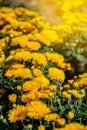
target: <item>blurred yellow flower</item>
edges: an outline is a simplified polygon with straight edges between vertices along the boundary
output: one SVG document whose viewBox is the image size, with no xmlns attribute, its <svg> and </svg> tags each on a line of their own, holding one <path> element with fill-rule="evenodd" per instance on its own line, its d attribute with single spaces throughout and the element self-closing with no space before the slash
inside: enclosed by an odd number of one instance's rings
<svg viewBox="0 0 87 130">
<path fill-rule="evenodd" d="M 49 42 L 53 42 L 57 41 L 58 37 L 57 33 L 53 30 L 49 30 L 45 29 L 41 31 L 41 34 L 47 39 L 51 41 Z"/>
<path fill-rule="evenodd" d="M 10 102 L 15 103 L 17 98 L 17 95 L 14 93 L 10 95 L 9 94 L 8 98 Z"/>
<path fill-rule="evenodd" d="M 49 76 L 52 80 L 55 79 L 59 80 L 59 81 L 63 82 L 65 78 L 65 75 L 63 71 L 62 70 L 55 67 L 51 68 L 49 68 L 48 72 Z"/>
<path fill-rule="evenodd" d="M 41 70 L 36 68 L 34 70 L 33 68 L 33 73 L 35 77 L 39 77 L 43 76 L 43 74 Z"/>
<path fill-rule="evenodd" d="M 56 120 L 58 124 L 58 125 L 63 126 L 65 125 L 66 120 L 64 118 L 60 118 Z"/>
<path fill-rule="evenodd" d="M 59 118 L 59 115 L 55 113 L 48 113 L 50 114 L 46 114 L 44 118 L 45 120 L 50 122 L 51 121 L 56 121 L 57 118 Z"/>
<path fill-rule="evenodd" d="M 63 97 L 68 99 L 72 96 L 66 91 L 63 91 L 62 94 Z"/>
<path fill-rule="evenodd" d="M 28 46 L 30 50 L 36 51 L 40 49 L 41 47 L 40 43 L 38 42 L 33 41 L 29 41 L 28 45 L 26 46 Z"/>
<path fill-rule="evenodd" d="M 43 125 L 39 125 L 38 128 L 38 130 L 45 130 L 45 126 Z"/>
<path fill-rule="evenodd" d="M 71 111 L 69 111 L 68 114 L 68 119 L 70 119 L 70 120 L 74 118 L 74 113 Z"/>
<path fill-rule="evenodd" d="M 26 127 L 30 129 L 32 129 L 33 125 L 32 124 L 28 124 Z"/>
</svg>

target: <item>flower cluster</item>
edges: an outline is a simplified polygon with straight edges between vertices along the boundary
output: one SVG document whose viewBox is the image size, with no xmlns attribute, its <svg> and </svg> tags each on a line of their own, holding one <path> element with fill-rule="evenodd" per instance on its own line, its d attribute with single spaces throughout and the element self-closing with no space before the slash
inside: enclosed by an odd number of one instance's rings
<svg viewBox="0 0 87 130">
<path fill-rule="evenodd" d="M 69 77 L 71 77 L 71 79 L 74 75 L 78 75 L 80 73 L 84 73 L 87 68 L 87 37 L 86 39 L 87 31 L 87 12 L 86 7 L 87 9 L 87 4 L 86 0 L 76 0 L 78 1 L 72 0 L 73 1 L 67 0 L 61 0 L 60 5 L 57 11 L 61 13 L 56 15 L 61 18 L 61 23 L 57 26 L 53 26 L 53 27 L 56 31 L 58 35 L 58 40 L 56 45 L 54 45 L 54 49 L 64 56 L 66 60 L 67 61 L 71 63 L 72 67 L 72 72 L 71 70 L 70 75 L 68 72 Z M 57 3 L 59 3 L 58 1 Z"/>
<path fill-rule="evenodd" d="M 21 129 L 22 130 L 70 130 L 68 129 L 75 130 L 87 130 L 87 113 L 87 73 L 85 72 L 76 76 L 71 79 L 67 74 L 71 69 L 71 74 L 73 70 L 73 64 L 70 65 L 69 60 L 72 64 L 73 56 L 80 62 L 86 65 L 86 46 L 87 40 L 86 36 L 87 26 L 87 15 L 84 11 L 82 12 L 76 12 L 72 13 L 72 10 L 79 8 L 87 1 L 85 0 L 80 0 L 75 3 L 77 1 L 62 0 L 62 4 L 60 1 L 60 7 L 61 17 L 64 23 L 57 26 L 53 26 L 51 27 L 49 23 L 45 23 L 43 18 L 39 14 L 35 12 L 22 7 L 13 8 L 7 7 L 1 7 L 0 10 L 0 129 L 13 130 Z M 55 46 L 59 46 L 57 51 L 61 53 L 60 54 L 55 51 Z M 74 61 L 76 69 L 77 67 Z"/>
<path fill-rule="evenodd" d="M 56 95 L 56 91 L 63 83 L 65 79 L 65 70 L 71 70 L 70 64 L 69 63 L 65 63 L 64 58 L 61 54 L 56 53 L 53 49 L 53 44 L 58 40 L 58 36 L 56 32 L 52 29 L 48 23 L 44 23 L 43 18 L 36 13 L 27 9 L 21 7 L 13 9 L 12 8 L 2 7 L 0 10 L 0 27 L 1 25 L 0 36 L 1 40 L 0 41 L 0 62 L 1 66 L 0 67 L 1 71 L 0 88 L 2 90 L 1 101 L 0 106 L 1 104 L 2 108 L 1 111 L 6 124 L 8 129 L 13 128 L 13 124 L 16 124 L 22 122 L 24 123 L 16 127 L 22 128 L 20 127 L 24 128 L 30 124 L 34 125 L 32 126 L 34 127 L 38 127 L 39 123 L 37 123 L 39 121 L 47 124 L 48 120 L 53 122 L 53 121 L 58 119 L 61 123 L 61 120 L 60 116 L 51 109 L 52 105 L 52 99 L 53 101 Z M 6 100 L 6 107 L 5 109 L 4 106 L 4 101 L 2 100 Z M 36 123 L 33 124 L 32 123 L 32 119 Z M 64 121 L 65 123 L 65 119 L 63 119 Z"/>
</svg>

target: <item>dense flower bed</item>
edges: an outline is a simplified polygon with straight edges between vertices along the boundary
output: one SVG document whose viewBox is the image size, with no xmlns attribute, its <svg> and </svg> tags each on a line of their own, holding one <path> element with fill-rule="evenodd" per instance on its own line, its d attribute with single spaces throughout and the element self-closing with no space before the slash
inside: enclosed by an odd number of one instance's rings
<svg viewBox="0 0 87 130">
<path fill-rule="evenodd" d="M 15 129 L 13 124 L 18 125 L 15 127 L 22 128 L 20 127 L 25 128 L 26 127 L 28 123 L 32 123 L 32 120 L 37 123 L 33 123 L 34 127 L 38 127 L 39 123 L 39 121 L 42 122 L 46 123 L 47 118 L 52 114 L 55 118 L 59 117 L 57 113 L 50 107 L 52 107 L 52 103 L 56 95 L 56 89 L 63 84 L 65 77 L 64 71 L 66 70 L 70 70 L 71 68 L 69 63 L 65 63 L 64 61 L 64 57 L 61 55 L 55 52 L 52 47 L 54 43 L 55 42 L 56 42 L 58 38 L 57 33 L 53 30 L 51 28 L 48 24 L 43 22 L 42 17 L 41 17 L 36 13 L 32 11 L 23 8 L 19 8 L 13 9 L 4 7 L 0 9 L 1 28 L 0 33 L 1 40 L 0 41 L 0 50 L 1 54 L 0 57 L 0 61 L 1 65 L 0 68 L 1 74 L 0 72 L 1 101 L 1 111 L 2 115 L 1 117 L 1 121 L 5 123 L 9 130 L 10 129 Z"/>
<path fill-rule="evenodd" d="M 75 16 L 76 18 L 78 14 L 79 19 L 78 20 L 79 24 L 72 23 L 72 19 L 69 23 L 66 23 L 67 20 L 69 22 L 69 16 L 65 15 L 65 24 L 57 27 L 54 26 L 52 27 L 47 23 L 44 22 L 43 17 L 39 16 L 37 13 L 22 7 L 16 8 L 14 9 L 6 7 L 2 7 L 0 10 L 0 115 L 0 130 L 19 130 L 17 129 L 26 130 L 51 130 L 49 129 L 58 130 L 69 130 L 67 129 L 75 130 L 73 129 L 82 130 L 87 130 L 87 114 L 87 103 L 86 99 L 87 95 L 87 74 L 84 70 L 84 73 L 73 77 L 72 79 L 68 79 L 67 75 L 73 68 L 70 67 L 73 65 L 67 62 L 72 61 L 68 57 L 76 56 L 83 47 L 84 53 L 78 56 L 81 57 L 76 60 L 81 60 L 80 63 L 86 64 L 86 58 L 85 51 L 87 51 L 85 47 L 86 40 L 82 37 L 86 35 L 86 14 L 82 14 L 82 18 L 79 13 Z M 54 50 L 56 45 L 59 45 L 57 50 L 59 53 Z M 84 27 L 80 25 L 84 18 Z M 73 30 L 71 27 L 72 24 Z"/>
</svg>

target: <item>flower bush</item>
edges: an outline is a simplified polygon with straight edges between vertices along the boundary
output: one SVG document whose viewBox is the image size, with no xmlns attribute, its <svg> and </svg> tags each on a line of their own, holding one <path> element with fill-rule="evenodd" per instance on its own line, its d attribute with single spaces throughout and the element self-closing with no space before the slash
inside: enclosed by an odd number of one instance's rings
<svg viewBox="0 0 87 130">
<path fill-rule="evenodd" d="M 86 21 L 87 23 L 86 16 L 87 18 L 87 13 L 75 13 L 69 12 L 65 14 L 66 16 L 64 17 L 67 17 L 65 21 L 64 21 L 65 23 L 61 25 L 58 25 L 55 30 L 56 30 L 59 36 L 58 42 L 54 47 L 54 49 L 64 56 L 67 62 L 70 62 L 72 66 L 72 72 L 71 70 L 70 75 L 71 79 L 74 75 L 78 75 L 80 73 L 84 73 L 87 68 L 87 41 L 86 37 L 87 31 L 87 25 Z M 75 24 L 76 20 L 77 16 L 78 18 L 78 22 L 76 23 Z M 71 17 L 74 17 L 76 18 L 73 18 L 73 22 L 72 23 Z M 85 19 L 85 21 L 84 22 L 81 20 Z M 70 22 L 70 23 L 67 22 L 71 21 Z M 70 19 L 69 17 L 70 14 Z"/>
<path fill-rule="evenodd" d="M 43 18 L 35 12 L 22 7 L 14 8 L 5 7 L 1 7 L 0 10 L 0 129 L 2 130 L 6 129 L 7 130 L 19 130 L 17 129 L 26 130 L 51 130 L 49 129 L 58 130 L 69 130 L 67 129 L 75 130 L 73 129 L 82 130 L 87 130 L 87 103 L 86 99 L 87 95 L 87 73 L 85 72 L 76 76 L 75 75 L 72 79 L 68 79 L 71 77 L 67 77 L 67 73 L 72 72 L 73 68 L 75 69 L 76 65 L 72 66 L 73 64 L 72 60 L 76 58 L 77 62 L 83 63 L 84 68 L 86 64 L 86 19 L 86 13 L 76 14 L 69 12 L 69 14 L 65 13 L 62 17 L 65 21 L 65 23 L 56 27 L 55 26 L 51 27 L 49 23 L 45 23 Z M 57 52 L 53 49 L 57 44 L 58 46 Z M 74 16 L 74 19 L 69 19 L 71 15 Z M 84 21 L 84 26 L 80 24 Z M 77 23 L 74 23 L 78 17 Z M 78 3 L 79 7 L 82 3 Z M 63 11 L 64 7 L 60 9 Z M 72 64 L 70 66 L 69 60 Z M 71 75 L 77 74 L 75 72 Z"/>
<path fill-rule="evenodd" d="M 1 128 L 4 129 L 4 127 L 9 130 L 12 129 L 27 129 L 27 124 L 29 128 L 29 124 L 33 124 L 32 128 L 36 128 L 40 125 L 39 124 L 45 123 L 44 124 L 48 123 L 48 117 L 50 117 L 49 121 L 54 120 L 60 116 L 57 113 L 57 107 L 54 108 L 56 109 L 50 108 L 55 105 L 54 104 L 56 93 L 56 92 L 63 83 L 65 78 L 65 70 L 70 70 L 71 68 L 69 63 L 65 63 L 64 61 L 64 57 L 62 55 L 55 52 L 52 47 L 55 42 L 56 42 L 58 38 L 57 33 L 53 30 L 52 29 L 48 23 L 44 23 L 43 18 L 36 13 L 27 9 L 21 7 L 13 9 L 11 8 L 2 7 L 0 10 L 0 28 L 1 26 L 0 35 L 0 39 L 1 37 L 0 44 L 0 73 L 0 80 L 1 104 L 0 102 L 1 109 L 0 107 L 1 115 L 0 120 L 2 123 Z M 51 124 L 47 125 L 50 127 Z"/>
<path fill-rule="evenodd" d="M 58 35 L 58 40 L 57 44 L 54 47 L 54 49 L 64 56 L 64 57 L 66 61 L 71 63 L 72 69 L 68 74 L 68 78 L 73 78 L 74 75 L 78 75 L 80 73 L 86 72 L 84 71 L 87 70 L 87 37 L 86 39 L 87 33 L 87 1 L 83 0 L 84 1 L 80 0 L 78 1 L 72 0 L 73 1 L 67 0 L 62 0 L 59 9 L 57 10 L 61 13 L 57 15 L 60 16 L 62 22 L 57 26 L 55 28 L 55 26 L 53 27 L 56 31 Z"/>
</svg>

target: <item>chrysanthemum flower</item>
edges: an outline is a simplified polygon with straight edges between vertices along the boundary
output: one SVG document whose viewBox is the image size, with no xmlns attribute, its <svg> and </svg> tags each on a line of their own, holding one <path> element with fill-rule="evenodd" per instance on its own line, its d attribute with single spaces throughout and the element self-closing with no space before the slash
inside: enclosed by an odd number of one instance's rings
<svg viewBox="0 0 87 130">
<path fill-rule="evenodd" d="M 16 101 L 17 95 L 15 93 L 8 96 L 10 102 L 11 102 L 15 103 Z"/>
<path fill-rule="evenodd" d="M 65 75 L 63 71 L 62 70 L 55 67 L 51 68 L 49 68 L 48 72 L 49 76 L 52 80 L 55 79 L 59 80 L 59 81 L 63 82 L 65 78 Z"/>
<path fill-rule="evenodd" d="M 39 125 L 38 128 L 38 130 L 45 130 L 45 126 L 43 125 Z"/>
<path fill-rule="evenodd" d="M 49 107 L 48 108 L 46 104 L 40 101 L 32 101 L 31 103 L 26 106 L 27 110 L 27 114 L 28 112 L 27 116 L 31 118 L 38 119 L 43 118 L 46 114 L 50 112 L 50 108 Z"/>
<path fill-rule="evenodd" d="M 68 112 L 68 117 L 69 119 L 73 119 L 74 117 L 74 113 L 71 111 Z"/>
<path fill-rule="evenodd" d="M 14 123 L 18 121 L 22 121 L 26 118 L 27 110 L 26 112 L 26 107 L 21 105 L 17 105 L 16 107 L 9 111 L 8 118 L 11 123 Z"/>
<path fill-rule="evenodd" d="M 50 122 L 51 121 L 56 121 L 57 118 L 59 118 L 59 115 L 55 113 L 49 113 L 51 114 L 46 114 L 44 118 L 45 120 Z"/>
</svg>

